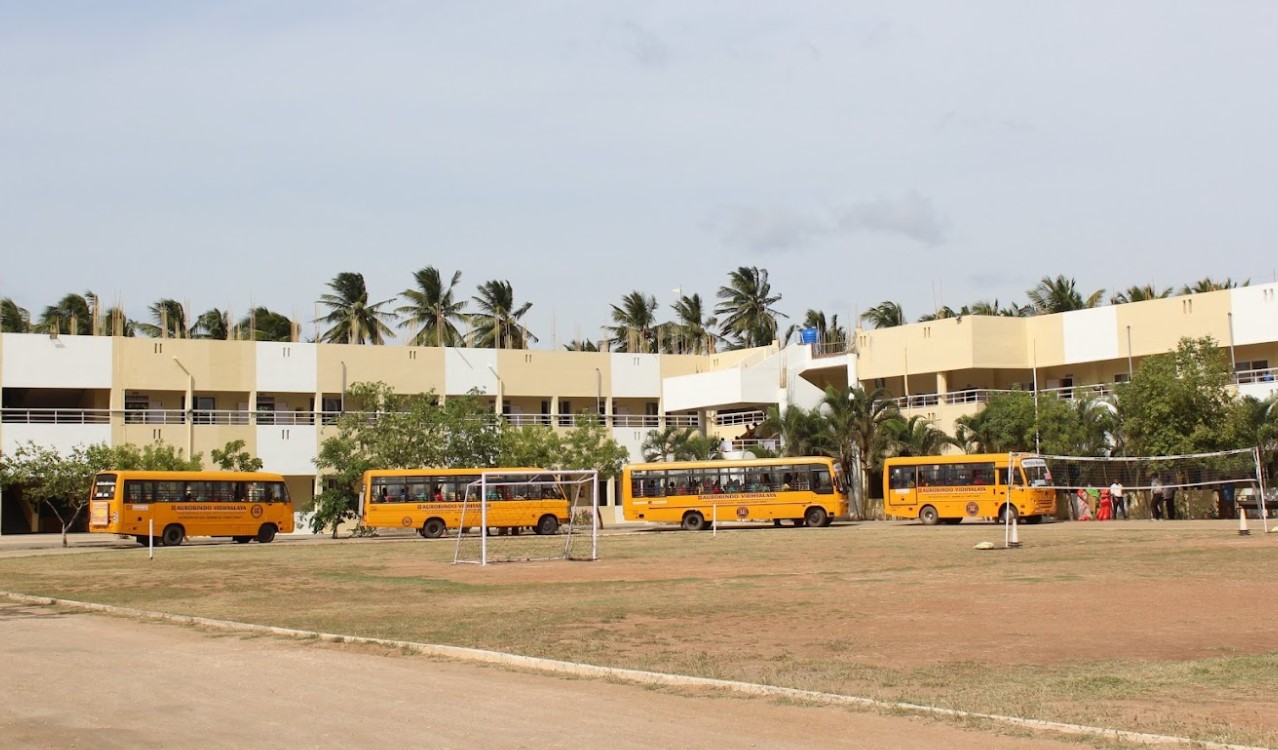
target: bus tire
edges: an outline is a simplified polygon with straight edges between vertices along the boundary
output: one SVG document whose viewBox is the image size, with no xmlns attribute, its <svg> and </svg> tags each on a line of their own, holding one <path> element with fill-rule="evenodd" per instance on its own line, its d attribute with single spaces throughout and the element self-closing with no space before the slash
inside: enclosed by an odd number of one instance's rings
<svg viewBox="0 0 1278 750">
<path fill-rule="evenodd" d="M 937 524 L 939 520 L 939 515 L 934 506 L 926 505 L 920 510 L 918 518 L 924 526 L 932 526 Z"/>
<path fill-rule="evenodd" d="M 773 519 L 773 525 L 776 529 L 782 526 L 782 522 L 779 518 L 777 519 Z"/>
<path fill-rule="evenodd" d="M 234 542 L 238 544 L 245 544 L 250 542 L 254 538 L 251 536 L 239 535 L 233 537 Z"/>
<path fill-rule="evenodd" d="M 1000 507 L 997 518 L 1000 523 L 1008 523 L 1009 519 L 1018 519 L 1018 512 L 1014 505 L 1006 504 Z"/>
<path fill-rule="evenodd" d="M 820 527 L 825 525 L 828 515 L 824 508 L 817 506 L 812 506 L 805 511 L 804 520 L 808 527 Z"/>
<path fill-rule="evenodd" d="M 540 518 L 534 530 L 537 535 L 553 535 L 558 531 L 559 521 L 554 515 L 546 514 Z"/>
<path fill-rule="evenodd" d="M 256 537 L 257 541 L 262 544 L 271 543 L 274 539 L 277 532 L 277 527 L 273 524 L 268 523 L 262 525 Z"/>
<path fill-rule="evenodd" d="M 177 546 L 181 545 L 185 537 L 185 530 L 180 524 L 170 524 L 163 530 L 161 539 L 164 546 Z"/>
<path fill-rule="evenodd" d="M 707 524 L 705 518 L 699 511 L 690 511 L 683 516 L 681 527 L 686 530 L 695 531 L 705 530 Z"/>
<path fill-rule="evenodd" d="M 445 523 L 440 518 L 430 518 L 424 524 L 421 532 L 423 537 L 432 539 L 442 537 L 447 528 Z"/>
<path fill-rule="evenodd" d="M 831 526 L 834 521 L 834 517 L 828 514 L 825 520 L 822 524 L 823 527 L 827 527 Z"/>
</svg>

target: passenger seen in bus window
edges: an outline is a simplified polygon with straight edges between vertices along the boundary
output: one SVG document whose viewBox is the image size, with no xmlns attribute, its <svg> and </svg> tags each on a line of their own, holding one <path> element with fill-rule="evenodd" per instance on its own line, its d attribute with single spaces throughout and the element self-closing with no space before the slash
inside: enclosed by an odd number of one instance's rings
<svg viewBox="0 0 1278 750">
<path fill-rule="evenodd" d="M 781 491 L 790 491 L 792 483 L 792 474 L 786 473 L 783 477 Z"/>
</svg>

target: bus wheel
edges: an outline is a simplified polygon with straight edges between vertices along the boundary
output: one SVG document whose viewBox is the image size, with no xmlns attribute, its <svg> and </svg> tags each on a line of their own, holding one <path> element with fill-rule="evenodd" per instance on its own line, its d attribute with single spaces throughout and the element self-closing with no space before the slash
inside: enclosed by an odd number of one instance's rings
<svg viewBox="0 0 1278 750">
<path fill-rule="evenodd" d="M 424 524 L 422 530 L 422 535 L 427 538 L 438 538 L 442 537 L 446 529 L 445 523 L 440 518 L 430 518 Z"/>
<path fill-rule="evenodd" d="M 1010 519 L 1018 519 L 1018 512 L 1015 507 L 1007 504 L 1005 504 L 999 509 L 998 521 L 1001 523 L 1008 523 Z"/>
<path fill-rule="evenodd" d="M 699 531 L 705 529 L 707 524 L 704 517 L 700 512 L 694 511 L 690 511 L 682 518 L 682 528 L 692 531 Z"/>
<path fill-rule="evenodd" d="M 233 539 L 235 543 L 240 544 L 245 544 L 250 542 L 254 538 L 251 536 L 234 536 Z"/>
<path fill-rule="evenodd" d="M 825 525 L 828 515 L 824 508 L 818 506 L 814 506 L 807 509 L 804 516 L 804 520 L 808 527 L 820 527 Z"/>
<path fill-rule="evenodd" d="M 822 524 L 823 527 L 827 527 L 831 526 L 834 520 L 833 516 L 827 514 L 827 516 L 825 520 Z"/>
<path fill-rule="evenodd" d="M 773 526 L 777 528 L 781 527 L 782 523 L 781 519 L 773 519 Z"/>
<path fill-rule="evenodd" d="M 166 546 L 177 546 L 181 545 L 185 537 L 185 532 L 182 526 L 177 524 L 170 524 L 162 531 L 162 543 Z"/>
<path fill-rule="evenodd" d="M 262 525 L 256 537 L 258 542 L 264 544 L 272 542 L 277 532 L 275 525 L 267 523 Z"/>
<path fill-rule="evenodd" d="M 936 509 L 932 505 L 927 505 L 922 508 L 919 513 L 919 519 L 923 525 L 929 526 L 936 525 L 939 519 L 939 515 Z"/>
<path fill-rule="evenodd" d="M 559 525 L 558 519 L 552 515 L 548 514 L 542 516 L 539 520 L 535 528 L 535 533 L 539 535 L 552 535 L 557 532 Z"/>
</svg>

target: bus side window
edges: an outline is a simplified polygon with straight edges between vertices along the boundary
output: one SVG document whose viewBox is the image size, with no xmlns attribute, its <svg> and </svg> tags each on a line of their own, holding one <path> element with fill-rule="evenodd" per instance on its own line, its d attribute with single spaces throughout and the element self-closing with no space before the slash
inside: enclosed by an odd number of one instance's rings
<svg viewBox="0 0 1278 750">
<path fill-rule="evenodd" d="M 1005 468 L 997 469 L 998 484 L 1002 486 L 1008 486 L 1008 470 Z"/>
<path fill-rule="evenodd" d="M 829 472 L 825 469 L 818 469 L 813 473 L 814 485 L 814 491 L 819 494 L 831 494 L 833 491 Z"/>
</svg>

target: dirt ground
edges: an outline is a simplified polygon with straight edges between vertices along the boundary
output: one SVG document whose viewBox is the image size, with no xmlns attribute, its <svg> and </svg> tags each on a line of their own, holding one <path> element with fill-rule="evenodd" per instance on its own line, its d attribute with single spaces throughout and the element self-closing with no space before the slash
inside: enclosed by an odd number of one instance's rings
<svg viewBox="0 0 1278 750">
<path fill-rule="evenodd" d="M 715 748 L 922 748 L 1063 750 L 1080 747 L 1077 742 L 964 728 L 952 723 L 828 707 L 788 705 L 762 699 L 682 694 L 587 680 L 569 680 L 466 664 L 264 637 L 251 638 L 205 633 L 191 628 L 12 604 L 0 604 L 0 659 L 6 667 L 0 689 L 0 736 L 5 746 L 31 748 L 350 748 L 375 747 L 488 748 Z"/>
</svg>

